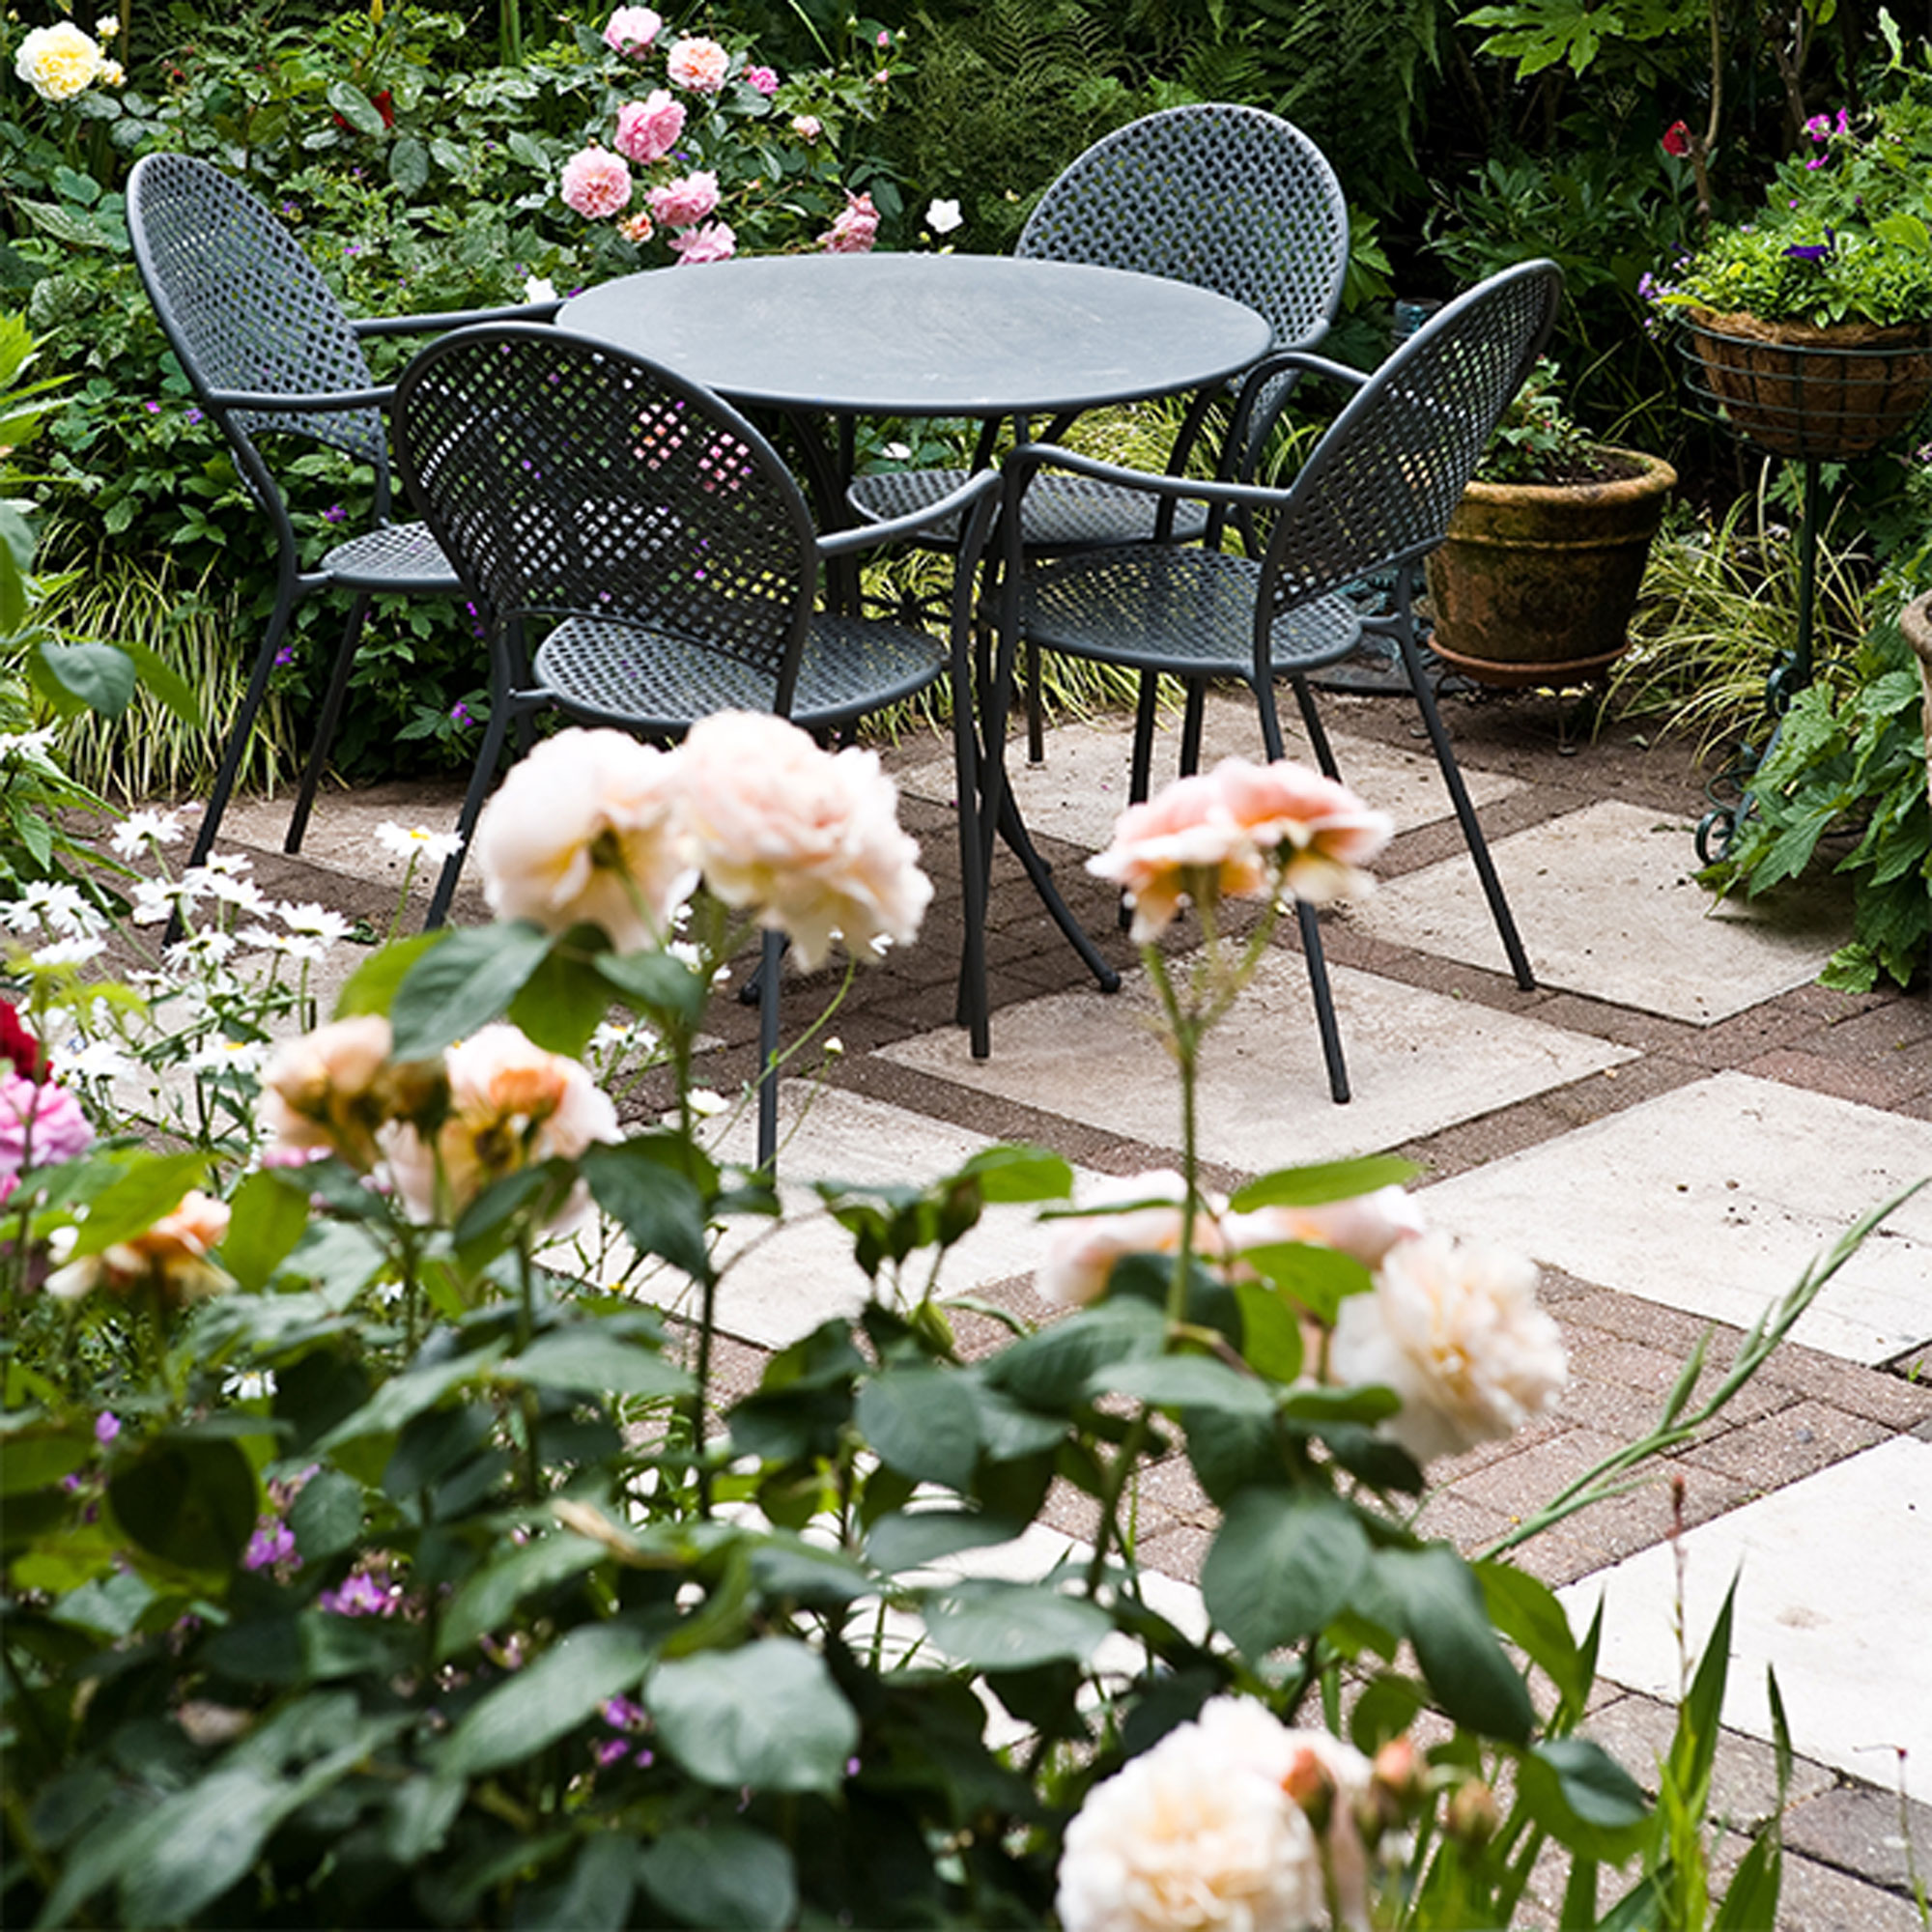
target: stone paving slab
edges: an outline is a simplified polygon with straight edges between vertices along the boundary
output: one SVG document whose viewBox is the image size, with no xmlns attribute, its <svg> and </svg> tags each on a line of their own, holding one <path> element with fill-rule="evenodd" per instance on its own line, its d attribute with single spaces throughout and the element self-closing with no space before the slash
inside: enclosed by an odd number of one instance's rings
<svg viewBox="0 0 1932 1932">
<path fill-rule="evenodd" d="M 1096 722 L 1057 725 L 1048 735 L 1046 759 L 1037 766 L 1027 761 L 1023 740 L 1009 749 L 1008 777 L 1030 830 L 1095 852 L 1110 843 L 1114 820 L 1129 802 L 1129 742 L 1118 724 Z M 1331 747 L 1344 781 L 1376 809 L 1389 812 L 1404 832 L 1450 815 L 1452 808 L 1433 755 L 1331 731 Z M 1208 700 L 1201 765 L 1205 771 L 1227 755 L 1262 761 L 1259 728 L 1252 704 L 1218 696 Z M 923 759 L 896 773 L 902 790 L 945 804 L 953 796 L 951 755 Z M 1517 781 L 1499 774 L 1469 769 L 1464 780 L 1479 808 L 1520 789 Z M 1176 769 L 1178 727 L 1161 733 L 1155 743 L 1152 788 L 1157 791 Z M 1307 761 L 1312 757 L 1305 742 L 1289 732 L 1289 754 Z"/>
<path fill-rule="evenodd" d="M 1340 1107 L 1329 1099 L 1304 965 L 1298 955 L 1277 951 L 1266 956 L 1250 987 L 1207 1042 L 1200 1081 L 1200 1138 L 1205 1157 L 1245 1172 L 1387 1149 L 1634 1059 L 1634 1050 L 1347 968 L 1332 969 L 1335 999 L 1355 1098 Z M 1172 1150 L 1179 1147 L 1179 1090 L 1154 1024 L 1153 994 L 1138 972 L 1116 996 L 1079 989 L 1007 1008 L 994 1016 L 991 1058 L 976 1063 L 957 1030 L 937 1030 L 881 1050 L 886 1059 L 1011 1100 L 1047 1106 L 1074 1120 Z"/>
<path fill-rule="evenodd" d="M 1719 903 L 1694 882 L 1693 824 L 1620 801 L 1605 800 L 1492 842 L 1492 856 L 1541 983 L 1699 1025 L 1709 1025 L 1815 979 L 1849 928 L 1842 893 L 1812 881 L 1803 891 Z M 1354 915 L 1361 927 L 1375 936 L 1479 966 L 1497 963 L 1496 933 L 1466 859 L 1459 856 L 1390 881 Z"/>
<path fill-rule="evenodd" d="M 1605 1287 L 1745 1327 L 1858 1217 L 1932 1170 L 1932 1125 L 1781 1084 L 1725 1071 L 1425 1190 L 1433 1217 L 1468 1236 L 1515 1224 L 1537 1260 Z M 1887 1362 L 1932 1335 L 1932 1189 L 1893 1216 L 1842 1269 L 1796 1326 L 1795 1339 L 1856 1362 Z"/>
<path fill-rule="evenodd" d="M 1922 1639 L 1932 1564 L 1932 1443 L 1902 1435 L 1687 1532 L 1682 1539 L 1685 1618 L 1693 1655 L 1700 1649 L 1734 1577 L 1738 1580 L 1724 1722 L 1760 1740 L 1772 1737 L 1764 1672 L 1774 1666 L 1798 1753 L 1873 1783 L 1891 1780 L 1901 1750 L 1914 1766 L 1932 1763 L 1932 1651 Z M 1675 1696 L 1681 1663 L 1674 1625 L 1676 1550 L 1664 1542 L 1559 1593 L 1579 1636 L 1603 1600 L 1605 1631 L 1598 1666 L 1603 1677 L 1651 1696 Z"/>
</svg>

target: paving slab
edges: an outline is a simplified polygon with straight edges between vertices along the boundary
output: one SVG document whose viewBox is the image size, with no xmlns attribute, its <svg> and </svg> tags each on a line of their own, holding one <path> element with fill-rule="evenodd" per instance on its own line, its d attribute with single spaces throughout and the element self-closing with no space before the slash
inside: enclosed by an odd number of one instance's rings
<svg viewBox="0 0 1932 1932">
<path fill-rule="evenodd" d="M 1813 980 L 1850 931 L 1849 902 L 1836 881 L 1810 880 L 1801 892 L 1773 894 L 1756 900 L 1717 900 L 1691 877 L 1696 867 L 1692 823 L 1617 800 L 1605 800 L 1492 842 L 1492 854 L 1540 983 L 1698 1025 L 1710 1025 Z M 1495 964 L 1496 934 L 1466 857 L 1457 856 L 1387 882 L 1354 916 L 1371 935 L 1474 965 Z"/>
<path fill-rule="evenodd" d="M 1932 1443 L 1902 1435 L 1687 1532 L 1681 1539 L 1684 1620 L 1693 1656 L 1700 1650 L 1734 1578 L 1738 1580 L 1723 1722 L 1761 1740 L 1772 1736 L 1765 1669 L 1775 1668 L 1796 1752 L 1857 1778 L 1883 1783 L 1893 1779 L 1900 1751 L 1914 1764 L 1932 1762 L 1932 1650 L 1920 1640 L 1932 1569 Z M 1605 1605 L 1600 1675 L 1646 1695 L 1673 1699 L 1679 1688 L 1676 1550 L 1664 1542 L 1558 1593 L 1579 1636 L 1602 1600 Z"/>
<path fill-rule="evenodd" d="M 1465 1236 L 1512 1225 L 1536 1260 L 1601 1286 L 1747 1329 L 1854 1220 L 1932 1170 L 1932 1124 L 1750 1076 L 1724 1071 L 1425 1190 L 1432 1218 Z M 1902 1208 L 1848 1263 L 1796 1325 L 1795 1340 L 1863 1364 L 1886 1363 L 1932 1335 L 1932 1189 Z"/>
<path fill-rule="evenodd" d="M 1118 723 L 1092 722 L 1058 724 L 1047 733 L 1045 761 L 1030 765 L 1022 739 L 1009 746 L 1008 776 L 1030 830 L 1095 852 L 1110 844 L 1114 820 L 1128 804 L 1130 743 Z M 1332 731 L 1331 747 L 1344 781 L 1371 805 L 1391 814 L 1400 832 L 1450 816 L 1451 805 L 1433 755 Z M 1218 696 L 1210 699 L 1204 726 L 1202 768 L 1209 769 L 1224 756 L 1262 760 L 1259 725 L 1252 704 Z M 952 759 L 946 755 L 920 759 L 895 773 L 903 791 L 948 804 L 953 795 Z M 1465 781 L 1479 807 L 1521 788 L 1516 779 L 1476 769 L 1464 771 Z M 1152 787 L 1156 791 L 1176 774 L 1179 731 L 1178 719 L 1156 737 Z M 1288 732 L 1289 755 L 1311 760 L 1306 740 Z M 1283 723 L 1287 729 L 1293 707 L 1289 703 Z"/>
<path fill-rule="evenodd" d="M 1206 1044 L 1200 1083 L 1200 1145 L 1206 1158 L 1247 1172 L 1387 1149 L 1623 1063 L 1634 1050 L 1345 967 L 1330 970 L 1354 1099 L 1338 1107 L 1329 1098 L 1304 965 L 1297 954 L 1275 952 Z M 1114 997 L 1080 989 L 1007 1008 L 994 1017 L 992 1057 L 976 1063 L 957 1029 L 942 1029 L 886 1047 L 882 1058 L 1168 1150 L 1181 1144 L 1178 1081 L 1155 1023 L 1155 1000 L 1143 973 L 1137 973 Z"/>
</svg>

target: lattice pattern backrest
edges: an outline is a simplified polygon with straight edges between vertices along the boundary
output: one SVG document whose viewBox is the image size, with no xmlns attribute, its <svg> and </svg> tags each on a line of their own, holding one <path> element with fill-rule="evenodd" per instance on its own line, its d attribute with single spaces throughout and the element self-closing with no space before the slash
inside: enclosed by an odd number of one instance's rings
<svg viewBox="0 0 1932 1932">
<path fill-rule="evenodd" d="M 816 571 L 814 528 L 795 482 L 762 436 L 715 396 L 642 359 L 551 327 L 498 324 L 456 331 L 418 355 L 399 384 L 394 412 L 397 468 L 413 502 L 469 584 L 505 619 L 528 612 L 574 612 L 668 630 L 773 677 L 775 704 L 788 689 L 812 605 Z"/>
<path fill-rule="evenodd" d="M 1561 289 L 1560 271 L 1549 262 L 1535 262 L 1505 270 L 1450 304 L 1393 354 L 1331 426 L 1289 491 L 1266 554 L 1276 605 L 1298 603 L 1348 585 L 1388 565 L 1419 556 L 1439 543 L 1497 421 L 1528 372 L 1553 323 Z"/>
<path fill-rule="evenodd" d="M 1348 253 L 1347 208 L 1333 171 L 1313 142 L 1292 124 L 1260 110 L 1221 102 L 1167 109 L 1131 123 L 1088 149 L 1049 187 L 1022 232 L 1016 253 L 1127 270 L 1190 283 L 1241 301 L 1269 318 L 1277 349 L 1317 339 L 1338 304 Z"/>
<path fill-rule="evenodd" d="M 128 182 L 128 215 L 139 270 L 171 344 L 196 390 L 220 389 L 281 393 L 310 393 L 369 388 L 375 381 L 338 300 L 293 236 L 267 206 L 206 162 L 177 155 L 153 155 L 138 162 Z M 269 432 L 305 435 L 382 467 L 386 449 L 380 414 L 374 410 L 301 416 L 235 412 L 228 421 L 244 438 Z"/>
</svg>

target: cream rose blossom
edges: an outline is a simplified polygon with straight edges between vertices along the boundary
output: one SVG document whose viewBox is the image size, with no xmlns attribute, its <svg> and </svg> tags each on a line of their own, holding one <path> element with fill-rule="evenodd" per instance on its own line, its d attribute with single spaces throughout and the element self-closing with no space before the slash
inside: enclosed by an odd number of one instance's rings
<svg viewBox="0 0 1932 1932">
<path fill-rule="evenodd" d="M 1284 888 L 1313 904 L 1365 895 L 1373 884 L 1361 868 L 1386 846 L 1393 833 L 1393 820 L 1375 810 L 1342 783 L 1286 759 L 1260 768 L 1240 759 L 1227 759 L 1212 774 L 1230 815 L 1262 854 L 1278 853 Z"/>
<path fill-rule="evenodd" d="M 64 102 L 81 94 L 100 76 L 104 58 L 96 41 L 69 20 L 34 29 L 25 35 L 16 53 L 15 73 L 43 99 Z"/>
<path fill-rule="evenodd" d="M 695 725 L 683 748 L 683 795 L 691 850 L 712 893 L 729 906 L 756 909 L 761 923 L 787 933 L 806 971 L 824 963 L 836 934 L 854 956 L 864 957 L 882 941 L 903 943 L 913 939 L 934 889 L 918 865 L 918 845 L 896 823 L 897 789 L 873 753 L 850 748 L 829 754 L 797 726 L 770 715 L 722 712 Z"/>
<path fill-rule="evenodd" d="M 528 919 L 554 932 L 585 921 L 602 925 L 620 952 L 660 942 L 696 881 L 680 832 L 678 771 L 682 753 L 658 751 L 615 730 L 571 727 L 541 743 L 512 769 L 479 819 L 473 846 L 491 910 L 507 919 Z"/>
<path fill-rule="evenodd" d="M 1220 786 L 1211 776 L 1194 775 L 1174 781 L 1149 802 L 1130 807 L 1118 817 L 1109 848 L 1088 861 L 1087 870 L 1122 887 L 1134 913 L 1132 938 L 1140 945 L 1156 939 L 1198 887 L 1208 883 L 1219 895 L 1251 895 L 1263 889 L 1267 873 L 1255 847 L 1229 811 Z"/>
<path fill-rule="evenodd" d="M 1268 1207 L 1230 1217 L 1226 1228 L 1230 1246 L 1239 1249 L 1281 1243 L 1298 1243 L 1328 1247 L 1354 1259 L 1370 1269 L 1377 1268 L 1398 1241 L 1417 1236 L 1426 1230 L 1421 1210 L 1414 1199 L 1399 1186 L 1389 1186 L 1365 1195 L 1306 1207 Z"/>
<path fill-rule="evenodd" d="M 575 1159 L 593 1144 L 620 1139 L 614 1105 L 580 1063 L 536 1046 L 515 1026 L 499 1021 L 447 1050 L 448 1112 L 431 1142 L 406 1122 L 384 1128 L 383 1144 L 396 1186 L 412 1215 L 418 1220 L 456 1216 L 491 1183 L 524 1168 L 554 1157 Z M 566 1228 L 580 1215 L 588 1198 L 581 1183 L 552 1225 Z"/>
<path fill-rule="evenodd" d="M 1386 1384 L 1402 1399 L 1402 1409 L 1383 1429 L 1420 1463 L 1508 1435 L 1554 1404 L 1567 1378 L 1567 1359 L 1557 1324 L 1535 1301 L 1538 1272 L 1531 1261 L 1483 1244 L 1458 1244 L 1442 1233 L 1396 1242 L 1381 1263 L 1373 1293 L 1350 1296 L 1341 1305 L 1330 1350 L 1330 1373 L 1343 1382 Z"/>
<path fill-rule="evenodd" d="M 1085 1206 L 1098 1210 L 1119 1207 L 1122 1211 L 1072 1215 L 1052 1223 L 1043 1260 L 1036 1275 L 1035 1290 L 1046 1300 L 1065 1306 L 1087 1306 L 1104 1295 L 1115 1264 L 1135 1252 L 1170 1256 L 1179 1249 L 1185 1187 L 1181 1175 L 1172 1170 L 1155 1170 L 1131 1178 L 1110 1179 L 1094 1186 Z"/>
<path fill-rule="evenodd" d="M 323 1151 L 336 1154 L 364 1173 L 374 1167 L 377 1157 L 376 1131 L 387 1115 L 378 1086 L 386 1065 L 392 1037 L 389 1020 L 380 1015 L 359 1015 L 333 1022 L 279 1046 L 262 1069 L 261 1117 L 273 1151 Z"/>
<path fill-rule="evenodd" d="M 1283 1728 L 1260 1707 L 1215 1699 L 1195 1722 L 1181 1724 L 1092 1791 L 1065 1832 L 1055 1904 L 1064 1932 L 1296 1932 L 1319 1921 L 1323 1910 L 1320 1850 L 1310 1822 L 1282 1787 L 1288 1758 Z"/>
<path fill-rule="evenodd" d="M 151 1288 L 171 1305 L 205 1298 L 233 1287 L 233 1279 L 208 1258 L 227 1233 L 230 1217 L 229 1206 L 197 1190 L 189 1190 L 175 1208 L 138 1235 L 61 1266 L 46 1277 L 46 1292 L 60 1299 L 78 1299 L 97 1288 L 123 1296 Z"/>
</svg>

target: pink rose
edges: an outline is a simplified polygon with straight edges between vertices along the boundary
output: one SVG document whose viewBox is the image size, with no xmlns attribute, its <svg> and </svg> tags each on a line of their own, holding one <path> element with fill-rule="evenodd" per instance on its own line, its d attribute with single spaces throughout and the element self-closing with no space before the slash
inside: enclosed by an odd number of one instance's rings
<svg viewBox="0 0 1932 1932">
<path fill-rule="evenodd" d="M 818 117 L 809 114 L 801 114 L 792 118 L 790 125 L 793 132 L 801 139 L 809 143 L 816 143 L 822 132 L 822 124 Z"/>
<path fill-rule="evenodd" d="M 781 80 L 775 71 L 766 66 L 748 66 L 743 71 L 741 77 L 746 84 L 761 95 L 769 98 L 777 93 Z"/>
<path fill-rule="evenodd" d="M 663 942 L 672 914 L 696 883 L 679 831 L 676 789 L 678 754 L 646 747 L 620 730 L 573 727 L 541 742 L 512 769 L 477 822 L 473 849 L 491 909 L 504 919 L 527 918 L 554 932 L 582 921 L 601 924 L 620 952 Z"/>
<path fill-rule="evenodd" d="M 653 215 L 663 226 L 678 229 L 693 227 L 703 221 L 717 210 L 720 199 L 718 178 L 714 172 L 698 171 L 651 188 L 647 197 Z"/>
<path fill-rule="evenodd" d="M 846 207 L 835 220 L 831 229 L 820 240 L 820 246 L 830 252 L 840 253 L 868 252 L 873 246 L 880 218 L 868 193 L 854 195 L 848 191 Z"/>
<path fill-rule="evenodd" d="M 47 1167 L 75 1157 L 93 1144 L 94 1134 L 74 1094 L 49 1082 L 41 1084 L 9 1068 L 0 1074 L 0 1201 L 10 1196 L 19 1174 L 27 1169 Z"/>
<path fill-rule="evenodd" d="M 686 108 L 664 89 L 654 90 L 643 102 L 626 102 L 618 110 L 614 139 L 618 152 L 642 166 L 664 158 L 682 137 L 686 124 Z"/>
<path fill-rule="evenodd" d="M 1253 842 L 1229 810 L 1225 791 L 1214 776 L 1195 775 L 1176 781 L 1148 802 L 1129 808 L 1117 818 L 1111 846 L 1087 862 L 1088 870 L 1122 887 L 1134 913 L 1132 936 L 1137 944 L 1149 944 L 1166 929 L 1183 902 L 1197 895 L 1249 896 L 1262 892 L 1267 883 L 1267 869 Z"/>
<path fill-rule="evenodd" d="M 755 909 L 761 923 L 790 935 L 801 968 L 810 972 L 827 958 L 835 933 L 854 957 L 866 958 L 883 941 L 912 940 L 933 890 L 918 864 L 918 844 L 897 825 L 897 790 L 873 753 L 851 748 L 829 754 L 797 726 L 767 714 L 720 713 L 696 724 L 684 743 L 683 797 L 694 854 L 711 893 L 728 906 Z"/>
<path fill-rule="evenodd" d="M 1373 810 L 1340 782 L 1286 759 L 1260 768 L 1238 759 L 1227 759 L 1213 773 L 1233 819 L 1263 854 L 1273 853 L 1282 867 L 1282 883 L 1298 897 L 1318 904 L 1365 895 L 1373 884 L 1358 867 L 1380 853 L 1393 834 L 1393 820 Z"/>
<path fill-rule="evenodd" d="M 722 261 L 730 258 L 735 250 L 735 233 L 726 223 L 716 222 L 684 230 L 670 238 L 669 246 L 679 257 L 681 266 Z"/>
<path fill-rule="evenodd" d="M 600 219 L 616 214 L 631 199 L 633 182 L 628 166 L 618 156 L 594 146 L 581 151 L 564 163 L 560 183 L 560 195 L 566 206 L 586 219 Z"/>
<path fill-rule="evenodd" d="M 692 92 L 703 94 L 717 93 L 723 86 L 729 71 L 730 57 L 726 49 L 715 40 L 701 37 L 689 37 L 674 43 L 667 58 L 667 74 L 672 83 Z"/>
<path fill-rule="evenodd" d="M 663 25 L 662 16 L 646 7 L 625 6 L 613 12 L 603 30 L 603 40 L 616 53 L 633 55 L 639 54 L 650 47 Z"/>
</svg>

